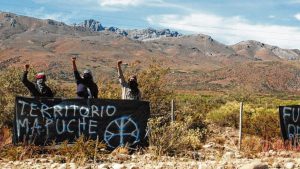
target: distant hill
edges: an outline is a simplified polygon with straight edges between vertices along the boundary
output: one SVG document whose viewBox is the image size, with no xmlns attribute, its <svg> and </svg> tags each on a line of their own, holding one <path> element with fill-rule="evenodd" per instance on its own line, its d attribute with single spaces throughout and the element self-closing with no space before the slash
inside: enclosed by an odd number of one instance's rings
<svg viewBox="0 0 300 169">
<path fill-rule="evenodd" d="M 116 61 L 121 59 L 129 63 L 138 63 L 140 69 L 149 64 L 153 59 L 158 61 L 162 66 L 170 67 L 172 72 L 169 76 L 171 86 L 177 89 L 198 90 L 212 90 L 221 91 L 234 90 L 238 87 L 243 87 L 256 92 L 275 92 L 300 93 L 298 87 L 300 83 L 299 63 L 300 55 L 299 49 L 283 49 L 279 47 L 251 40 L 241 42 L 231 46 L 225 45 L 206 35 L 201 34 L 193 35 L 184 35 L 168 29 L 156 30 L 151 28 L 140 30 L 125 30 L 114 27 L 104 27 L 99 21 L 87 20 L 79 24 L 71 25 L 47 19 L 40 19 L 8 13 L 0 13 L 0 70 L 12 66 L 20 66 L 29 62 L 37 68 L 45 70 L 49 73 L 59 75 L 60 79 L 68 81 L 73 80 L 70 58 L 74 56 L 78 56 L 80 70 L 87 67 L 94 71 L 97 79 L 116 77 Z"/>
<path fill-rule="evenodd" d="M 127 37 L 134 40 L 138 40 L 143 41 L 156 39 L 164 37 L 178 37 L 183 35 L 181 34 L 176 31 L 171 31 L 168 29 L 157 30 L 152 28 L 149 28 L 140 30 L 136 29 L 130 30 L 121 29 L 116 27 L 106 27 L 102 26 L 100 22 L 93 19 L 88 19 L 90 20 L 86 20 L 82 23 L 80 24 L 76 24 L 73 26 L 86 28 L 92 31 L 99 31 L 97 32 L 106 31 L 110 31 Z"/>
</svg>

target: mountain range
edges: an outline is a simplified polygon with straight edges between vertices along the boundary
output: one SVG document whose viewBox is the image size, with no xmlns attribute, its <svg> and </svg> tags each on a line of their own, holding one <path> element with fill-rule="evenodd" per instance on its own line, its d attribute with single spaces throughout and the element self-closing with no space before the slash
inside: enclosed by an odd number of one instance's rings
<svg viewBox="0 0 300 169">
<path fill-rule="evenodd" d="M 86 67 L 92 69 L 98 79 L 116 77 L 116 61 L 121 59 L 126 62 L 138 65 L 138 69 L 142 69 L 155 60 L 162 66 L 171 68 L 171 72 L 168 76 L 170 85 L 179 90 L 198 90 L 229 91 L 241 88 L 260 93 L 299 93 L 300 78 L 299 67 L 300 49 L 285 49 L 253 40 L 243 41 L 233 45 L 226 45 L 221 43 L 209 36 L 204 34 L 184 35 L 168 29 L 158 30 L 150 28 L 139 30 L 127 30 L 114 27 L 105 27 L 98 21 L 91 19 L 78 24 L 70 25 L 48 19 L 41 19 L 18 15 L 11 13 L 1 12 L 0 17 L 0 70 L 13 66 L 21 66 L 26 63 L 30 63 L 38 70 L 44 69 L 47 73 L 56 75 L 67 82 L 73 80 L 70 57 L 74 56 L 78 57 L 78 66 L 81 70 Z"/>
</svg>

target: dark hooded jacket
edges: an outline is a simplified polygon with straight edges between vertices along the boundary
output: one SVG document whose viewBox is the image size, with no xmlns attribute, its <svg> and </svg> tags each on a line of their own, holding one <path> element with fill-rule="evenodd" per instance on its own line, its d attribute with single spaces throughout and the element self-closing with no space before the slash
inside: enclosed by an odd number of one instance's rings
<svg viewBox="0 0 300 169">
<path fill-rule="evenodd" d="M 22 80 L 23 84 L 27 87 L 31 94 L 31 96 L 36 97 L 53 97 L 54 95 L 50 88 L 45 84 L 42 85 L 44 85 L 41 91 L 39 89 L 37 85 L 38 84 L 35 84 L 29 81 L 27 77 L 28 73 L 28 71 L 25 71 L 23 74 Z"/>
<path fill-rule="evenodd" d="M 98 87 L 96 83 L 91 79 L 88 79 L 88 80 L 81 77 L 78 71 L 74 71 L 74 74 L 77 86 L 77 94 L 78 98 L 98 98 Z"/>
</svg>

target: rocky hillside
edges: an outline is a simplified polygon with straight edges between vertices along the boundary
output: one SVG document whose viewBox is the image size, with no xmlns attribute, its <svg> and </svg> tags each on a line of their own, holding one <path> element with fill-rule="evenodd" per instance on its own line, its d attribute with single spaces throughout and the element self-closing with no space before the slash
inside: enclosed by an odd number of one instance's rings
<svg viewBox="0 0 300 169">
<path fill-rule="evenodd" d="M 282 49 L 278 47 L 251 40 L 247 41 L 243 41 L 232 46 L 231 46 L 235 51 L 236 53 L 246 57 L 250 57 L 254 59 L 261 60 L 278 60 L 282 59 L 287 60 L 299 60 L 300 50 L 298 49 L 290 50 L 286 49 Z"/>
<path fill-rule="evenodd" d="M 254 41 L 248 41 L 242 42 L 229 46 L 221 43 L 209 36 L 201 34 L 195 35 L 185 35 L 165 29 L 165 30 L 146 29 L 142 30 L 125 30 L 114 27 L 104 27 L 101 23 L 94 20 L 86 20 L 82 24 L 74 25 L 69 25 L 49 19 L 45 20 L 8 13 L 0 13 L 0 69 L 3 70 L 11 66 L 21 66 L 28 62 L 33 65 L 37 69 L 42 69 L 46 71 L 50 74 L 56 74 L 60 78 L 67 81 L 73 79 L 70 61 L 70 58 L 74 56 L 78 57 L 79 65 L 79 69 L 88 68 L 94 70 L 97 79 L 116 77 L 115 65 L 117 60 L 121 59 L 129 63 L 134 63 L 139 65 L 139 69 L 145 67 L 150 64 L 152 60 L 156 60 L 161 66 L 170 68 L 172 73 L 169 76 L 170 84 L 177 89 L 200 90 L 215 90 L 220 91 L 233 90 L 240 86 L 245 86 L 250 90 L 261 92 L 285 92 L 289 93 L 300 92 L 297 88 L 300 84 L 300 69 L 297 64 L 300 58 L 300 51 L 297 49 L 286 49 Z"/>
<path fill-rule="evenodd" d="M 183 35 L 181 34 L 176 31 L 171 31 L 168 29 L 157 30 L 152 28 L 150 28 L 139 30 L 138 29 L 130 30 L 121 29 L 116 27 L 103 27 L 100 22 L 92 19 L 88 20 L 86 20 L 82 23 L 77 25 L 76 24 L 73 26 L 87 28 L 92 31 L 96 31 L 98 32 L 107 30 L 127 37 L 134 40 L 146 41 L 149 40 L 158 39 L 164 37 L 178 37 Z"/>
</svg>

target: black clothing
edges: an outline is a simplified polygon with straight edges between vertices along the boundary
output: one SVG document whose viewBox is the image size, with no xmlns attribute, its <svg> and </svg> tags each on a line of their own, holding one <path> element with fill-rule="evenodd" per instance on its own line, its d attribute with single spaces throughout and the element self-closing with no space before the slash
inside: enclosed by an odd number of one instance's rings
<svg viewBox="0 0 300 169">
<path fill-rule="evenodd" d="M 90 95 L 92 99 L 93 98 L 98 98 L 98 87 L 96 83 L 94 82 L 93 82 L 92 78 L 86 79 L 81 77 L 78 71 L 74 71 L 74 74 L 77 86 L 77 96 L 80 98 L 89 98 Z"/>
<path fill-rule="evenodd" d="M 28 71 L 25 71 L 23 74 L 22 80 L 23 84 L 27 87 L 31 94 L 31 96 L 36 97 L 52 97 L 54 96 L 53 93 L 49 87 L 45 84 L 44 85 L 42 89 L 41 88 L 41 92 L 37 84 L 35 84 L 29 81 L 27 78 Z"/>
</svg>

